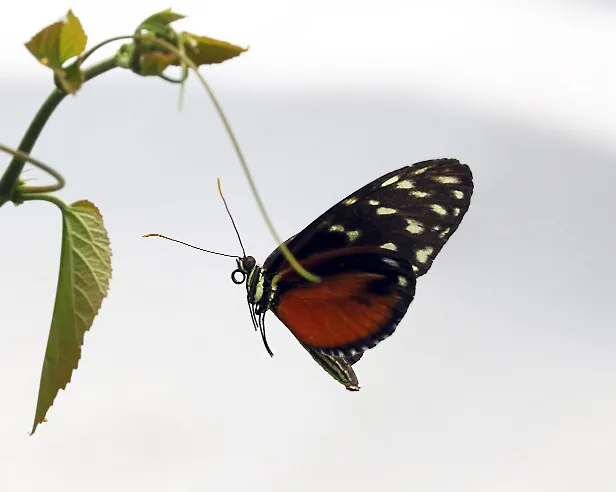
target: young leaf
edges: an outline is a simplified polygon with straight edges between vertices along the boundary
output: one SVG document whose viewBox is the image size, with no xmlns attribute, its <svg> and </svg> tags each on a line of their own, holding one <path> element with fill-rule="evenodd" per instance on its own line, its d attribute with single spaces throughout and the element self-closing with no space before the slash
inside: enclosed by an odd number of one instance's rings
<svg viewBox="0 0 616 492">
<path fill-rule="evenodd" d="M 73 13 L 72 10 L 69 10 L 66 17 L 66 22 L 63 23 L 63 28 L 60 34 L 60 39 L 58 48 L 60 60 L 62 64 L 71 58 L 79 55 L 85 50 L 87 42 L 87 37 L 79 20 Z"/>
<path fill-rule="evenodd" d="M 79 55 L 86 49 L 87 37 L 77 17 L 69 10 L 64 20 L 55 23 L 43 29 L 24 45 L 42 64 L 53 70 L 64 89 L 69 93 L 75 93 L 81 85 L 82 75 L 77 73 L 80 67 L 74 67 L 69 73 L 61 66 L 71 58 Z"/>
<path fill-rule="evenodd" d="M 145 54 L 141 56 L 140 65 L 140 75 L 144 76 L 157 75 L 161 74 L 176 58 L 176 55 L 172 53 L 166 53 L 158 51 Z"/>
<path fill-rule="evenodd" d="M 182 32 L 181 38 L 185 48 L 186 55 L 198 66 L 219 63 L 235 57 L 248 50 L 248 48 L 244 48 L 222 41 L 207 37 L 195 35 L 187 32 Z M 181 61 L 177 57 L 173 65 L 181 65 Z"/>
<path fill-rule="evenodd" d="M 33 37 L 29 42 L 25 43 L 26 48 L 44 65 L 53 68 L 61 67 L 62 63 L 60 57 L 58 48 L 64 23 L 60 21 L 46 27 Z"/>
<path fill-rule="evenodd" d="M 87 201 L 79 201 L 63 208 L 63 229 L 60 267 L 56 297 L 50 331 L 43 365 L 32 435 L 44 419 L 59 390 L 64 389 L 71 379 L 72 372 L 78 367 L 85 332 L 90 328 L 103 300 L 107 294 L 112 271 L 111 266 L 111 253 L 108 236 L 100 213 L 96 206 Z"/>
<path fill-rule="evenodd" d="M 180 39 L 184 52 L 197 66 L 222 62 L 235 57 L 248 50 L 226 42 L 204 37 L 195 36 L 189 33 L 182 33 Z M 139 55 L 138 73 L 143 76 L 160 75 L 170 65 L 182 66 L 182 62 L 179 56 L 174 52 L 170 52 L 148 39 L 144 39 L 140 41 L 138 49 Z"/>
<path fill-rule="evenodd" d="M 166 35 L 173 30 L 167 26 L 173 22 L 185 18 L 184 15 L 172 12 L 170 8 L 152 15 L 143 21 L 138 27 L 137 31 L 146 30 L 161 35 Z"/>
</svg>

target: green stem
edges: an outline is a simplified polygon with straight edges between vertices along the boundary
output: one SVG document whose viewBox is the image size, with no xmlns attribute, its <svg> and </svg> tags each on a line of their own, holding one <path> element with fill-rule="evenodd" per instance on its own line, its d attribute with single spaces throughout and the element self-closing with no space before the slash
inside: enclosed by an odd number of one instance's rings
<svg viewBox="0 0 616 492">
<path fill-rule="evenodd" d="M 284 242 L 280 238 L 268 214 L 257 190 L 256 186 L 238 142 L 228 120 L 213 91 L 200 72 L 196 64 L 189 58 L 184 55 L 182 51 L 172 44 L 164 40 L 156 38 L 148 38 L 148 40 L 157 44 L 173 52 L 191 68 L 207 92 L 230 138 L 233 147 L 239 160 L 252 192 L 262 215 L 272 235 L 279 245 L 278 247 L 291 266 L 303 277 L 309 281 L 316 283 L 321 281 L 320 277 L 306 270 L 297 260 L 290 251 Z M 141 36 L 134 36 L 134 39 L 146 39 Z"/>
<path fill-rule="evenodd" d="M 92 79 L 117 67 L 116 55 L 108 58 L 90 67 L 84 71 L 84 83 Z"/>
<path fill-rule="evenodd" d="M 67 94 L 56 88 L 43 104 L 32 121 L 23 138 L 18 148 L 19 151 L 24 153 L 29 154 L 34 146 L 42 130 L 53 112 L 64 98 Z M 15 156 L 11 161 L 0 181 L 0 197 L 7 197 L 7 201 L 11 200 L 13 191 L 25 164 L 25 159 Z"/>
<path fill-rule="evenodd" d="M 35 116 L 19 144 L 18 151 L 25 154 L 29 154 L 32 150 L 48 120 L 58 106 L 68 94 L 56 88 L 48 97 Z M 11 200 L 13 191 L 25 164 L 26 160 L 23 157 L 15 156 L 10 163 L 4 174 L 0 180 L 0 206 L 6 202 Z M 115 56 L 96 64 L 84 71 L 85 81 L 88 81 L 116 67 Z"/>
<path fill-rule="evenodd" d="M 54 204 L 64 211 L 67 206 L 62 200 L 57 197 L 53 195 L 44 194 L 38 193 L 33 194 L 23 194 L 20 198 L 24 201 L 46 201 Z"/>
<path fill-rule="evenodd" d="M 45 193 L 57 191 L 63 188 L 65 184 L 65 180 L 61 174 L 60 174 L 52 168 L 34 158 L 29 155 L 18 150 L 12 149 L 1 144 L 0 145 L 0 150 L 1 150 L 32 164 L 46 172 L 56 179 L 57 183 L 53 185 L 41 186 L 21 187 L 20 193 Z"/>
<path fill-rule="evenodd" d="M 122 35 L 124 36 L 117 36 L 103 41 L 95 45 L 95 46 L 81 54 L 78 62 L 80 66 L 93 54 L 99 49 L 106 45 L 119 40 L 131 39 L 133 36 Z"/>
<path fill-rule="evenodd" d="M 148 37 L 147 40 L 163 47 L 175 53 L 182 61 L 183 75 L 185 75 L 186 65 L 192 69 L 206 90 L 226 129 L 262 215 L 271 233 L 279 244 L 278 248 L 290 264 L 298 273 L 311 282 L 320 282 L 320 277 L 313 274 L 304 269 L 279 237 L 266 211 L 237 140 L 225 115 L 212 90 L 200 73 L 196 64 L 185 55 L 182 43 L 179 49 L 172 44 L 162 39 Z M 24 153 L 29 154 L 41 133 L 50 116 L 67 94 L 59 89 L 55 89 L 45 102 L 36 115 L 17 149 Z M 15 156 L 0 180 L 0 206 L 13 198 L 13 191 L 25 164 L 25 159 Z M 84 71 L 85 82 L 120 65 L 116 55 L 99 63 Z M 144 36 L 136 35 L 134 36 L 119 36 L 98 44 L 92 49 L 82 55 L 80 63 L 102 46 L 110 42 L 131 37 L 134 41 L 145 40 Z"/>
</svg>

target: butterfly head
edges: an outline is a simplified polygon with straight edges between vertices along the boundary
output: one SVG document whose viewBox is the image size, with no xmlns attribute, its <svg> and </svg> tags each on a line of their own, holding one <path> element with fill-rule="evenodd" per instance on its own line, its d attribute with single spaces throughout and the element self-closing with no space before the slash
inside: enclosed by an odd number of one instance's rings
<svg viewBox="0 0 616 492">
<path fill-rule="evenodd" d="M 262 338 L 269 355 L 273 355 L 267 343 L 265 336 L 265 314 L 269 308 L 273 298 L 273 292 L 270 281 L 266 278 L 264 269 L 257 265 L 255 258 L 251 256 L 246 256 L 237 259 L 237 268 L 232 272 L 231 277 L 233 282 L 238 285 L 246 282 L 247 296 L 247 300 L 251 315 L 253 326 L 261 332 Z"/>
<path fill-rule="evenodd" d="M 251 256 L 246 256 L 237 259 L 237 267 L 232 273 L 231 278 L 234 283 L 239 284 L 246 282 L 246 286 L 248 297 L 248 303 L 256 306 L 258 312 L 267 310 L 269 301 L 269 292 L 271 289 L 269 282 L 266 281 L 263 268 L 257 265 L 255 258 Z"/>
<path fill-rule="evenodd" d="M 232 273 L 232 281 L 238 285 L 243 283 L 253 270 L 257 266 L 255 258 L 251 256 L 245 256 L 243 257 L 238 257 L 236 261 L 237 263 L 237 268 Z"/>
</svg>

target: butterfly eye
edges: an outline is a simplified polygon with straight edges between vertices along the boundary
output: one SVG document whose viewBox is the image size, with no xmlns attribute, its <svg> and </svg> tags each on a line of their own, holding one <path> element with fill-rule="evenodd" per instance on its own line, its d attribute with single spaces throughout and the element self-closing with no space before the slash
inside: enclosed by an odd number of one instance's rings
<svg viewBox="0 0 616 492">
<path fill-rule="evenodd" d="M 254 257 L 250 256 L 247 256 L 241 259 L 241 261 L 240 268 L 246 273 L 248 273 L 253 270 L 253 269 L 256 265 L 256 261 Z"/>
<path fill-rule="evenodd" d="M 234 270 L 231 275 L 232 282 L 238 285 L 243 283 L 246 279 L 246 275 L 243 271 L 238 268 L 238 269 Z"/>
</svg>

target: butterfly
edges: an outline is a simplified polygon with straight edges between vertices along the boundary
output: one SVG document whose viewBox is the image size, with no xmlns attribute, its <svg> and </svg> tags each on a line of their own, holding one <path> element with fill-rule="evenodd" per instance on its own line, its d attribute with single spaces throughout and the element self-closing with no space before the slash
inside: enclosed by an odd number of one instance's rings
<svg viewBox="0 0 616 492">
<path fill-rule="evenodd" d="M 237 257 L 237 267 L 230 276 L 236 284 L 246 283 L 247 299 L 253 326 L 260 331 L 266 348 L 272 356 L 265 334 L 265 315 L 269 310 L 284 324 L 318 363 L 349 390 L 359 390 L 357 378 L 351 366 L 368 350 L 393 334 L 414 298 L 417 280 L 429 270 L 435 258 L 460 224 L 469 207 L 473 189 L 471 168 L 455 159 L 436 159 L 417 163 L 386 174 L 346 197 L 315 220 L 303 230 L 286 241 L 285 245 L 304 268 L 321 279 L 318 283 L 307 280 L 290 265 L 280 248 L 276 248 L 261 266 L 250 256 Z"/>
</svg>

